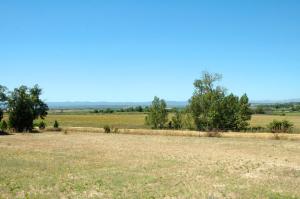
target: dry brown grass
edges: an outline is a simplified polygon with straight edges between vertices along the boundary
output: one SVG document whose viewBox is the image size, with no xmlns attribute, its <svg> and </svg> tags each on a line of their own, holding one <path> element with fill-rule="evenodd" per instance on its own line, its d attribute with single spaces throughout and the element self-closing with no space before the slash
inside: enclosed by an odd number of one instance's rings
<svg viewBox="0 0 300 199">
<path fill-rule="evenodd" d="M 274 134 L 272 133 L 255 133 L 233 132 L 219 133 L 213 132 L 204 132 L 185 130 L 163 130 L 141 129 L 118 129 L 118 133 L 121 134 L 143 135 L 150 135 L 171 136 L 196 137 L 212 137 L 233 138 L 247 138 L 268 139 L 274 139 Z M 104 133 L 104 129 L 102 128 L 86 127 L 69 127 L 65 129 L 69 132 L 94 133 Z M 280 133 L 276 135 L 281 139 L 288 140 L 300 140 L 300 134 L 292 134 Z"/>
<path fill-rule="evenodd" d="M 150 136 L 146 135 L 140 136 L 121 134 L 87 133 L 71 133 L 65 134 L 57 132 L 36 134 L 20 134 L 0 137 L 0 194 L 2 198 L 132 198 L 283 198 L 296 198 L 300 197 L 299 187 L 300 183 L 300 145 L 298 141 L 251 139 L 220 138 L 165 136 Z"/>
</svg>

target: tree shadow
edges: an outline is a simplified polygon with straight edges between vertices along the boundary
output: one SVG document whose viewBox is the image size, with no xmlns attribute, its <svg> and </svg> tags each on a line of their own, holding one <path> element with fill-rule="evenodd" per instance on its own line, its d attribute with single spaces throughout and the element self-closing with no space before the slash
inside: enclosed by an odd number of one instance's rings
<svg viewBox="0 0 300 199">
<path fill-rule="evenodd" d="M 0 136 L 4 136 L 11 135 L 11 134 L 4 131 L 1 131 L 0 129 Z"/>
</svg>

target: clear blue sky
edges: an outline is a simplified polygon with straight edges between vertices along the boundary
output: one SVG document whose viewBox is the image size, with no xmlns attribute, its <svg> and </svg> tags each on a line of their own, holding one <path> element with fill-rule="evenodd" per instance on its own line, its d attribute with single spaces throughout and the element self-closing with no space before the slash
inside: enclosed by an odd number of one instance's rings
<svg viewBox="0 0 300 199">
<path fill-rule="evenodd" d="M 164 0 L 139 1 L 89 0 L 0 0 L 0 83 L 11 89 L 22 84 L 31 86 L 37 83 L 44 89 L 43 98 L 49 101 L 150 101 L 154 95 L 170 100 L 187 100 L 193 93 L 193 81 L 200 76 L 203 70 L 222 73 L 224 78 L 222 83 L 231 92 L 240 95 L 246 92 L 252 100 L 271 99 L 269 100 L 300 98 L 300 1 L 283 0 L 254 0 L 236 1 Z"/>
</svg>

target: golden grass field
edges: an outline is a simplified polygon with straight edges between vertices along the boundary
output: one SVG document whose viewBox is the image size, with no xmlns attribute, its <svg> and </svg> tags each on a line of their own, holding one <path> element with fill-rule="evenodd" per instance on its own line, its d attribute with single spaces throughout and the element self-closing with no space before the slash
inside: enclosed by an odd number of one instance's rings
<svg viewBox="0 0 300 199">
<path fill-rule="evenodd" d="M 127 114 L 122 113 L 123 114 L 64 114 L 49 114 L 46 119 L 48 126 L 52 126 L 55 120 L 58 120 L 62 127 L 103 127 L 104 125 L 108 125 L 119 128 L 126 128 L 137 129 L 141 128 L 144 129 L 149 127 L 145 125 L 145 121 L 144 119 L 146 115 L 138 113 L 134 114 Z M 274 119 L 283 120 L 281 119 L 286 119 L 294 123 L 296 132 L 300 131 L 300 115 L 283 116 L 275 115 L 253 115 L 250 124 L 253 126 L 262 126 L 264 127 Z"/>
<path fill-rule="evenodd" d="M 289 198 L 300 198 L 300 142 L 296 141 L 244 138 L 220 138 L 165 136 L 133 135 L 123 134 L 85 133 L 61 133 L 46 132 L 35 134 L 19 134 L 0 137 L 0 198 L 153 198 Z"/>
</svg>

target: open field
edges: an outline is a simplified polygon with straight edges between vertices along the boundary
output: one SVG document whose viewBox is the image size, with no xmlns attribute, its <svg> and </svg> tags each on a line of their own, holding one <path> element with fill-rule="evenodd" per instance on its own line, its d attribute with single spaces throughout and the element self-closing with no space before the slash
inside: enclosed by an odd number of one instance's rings
<svg viewBox="0 0 300 199">
<path fill-rule="evenodd" d="M 44 133 L 40 134 L 20 134 L 0 137 L 0 198 L 136 198 L 300 198 L 300 145 L 299 141 L 219 138 L 208 138 L 132 135 L 92 133 L 73 133 L 65 135 L 61 133 Z"/>
<path fill-rule="evenodd" d="M 108 125 L 119 128 L 129 128 L 136 129 L 143 128 L 141 129 L 149 128 L 145 123 L 144 119 L 146 115 L 139 113 L 130 113 L 108 114 L 73 114 L 49 114 L 46 119 L 48 126 L 52 126 L 55 120 L 58 120 L 62 127 L 103 127 L 104 125 Z M 251 126 L 262 126 L 264 127 L 270 122 L 274 119 L 283 120 L 281 119 L 286 119 L 294 123 L 296 132 L 300 132 L 300 115 L 289 115 L 285 116 L 273 115 L 252 115 Z"/>
</svg>

